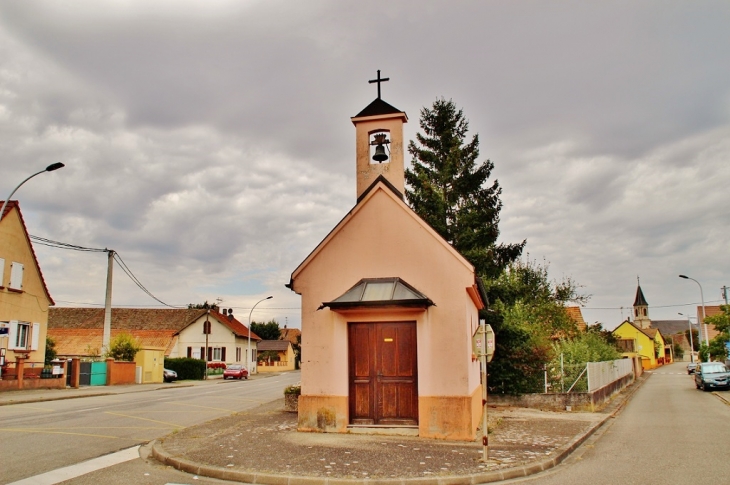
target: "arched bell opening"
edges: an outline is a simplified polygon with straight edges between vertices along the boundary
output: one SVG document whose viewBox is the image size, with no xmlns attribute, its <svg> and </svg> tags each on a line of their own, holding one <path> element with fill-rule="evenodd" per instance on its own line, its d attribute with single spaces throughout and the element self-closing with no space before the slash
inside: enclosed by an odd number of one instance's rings
<svg viewBox="0 0 730 485">
<path fill-rule="evenodd" d="M 369 133 L 369 144 L 370 148 L 369 155 L 369 160 L 370 164 L 388 163 L 391 157 L 390 150 L 390 130 L 378 129 Z"/>
</svg>

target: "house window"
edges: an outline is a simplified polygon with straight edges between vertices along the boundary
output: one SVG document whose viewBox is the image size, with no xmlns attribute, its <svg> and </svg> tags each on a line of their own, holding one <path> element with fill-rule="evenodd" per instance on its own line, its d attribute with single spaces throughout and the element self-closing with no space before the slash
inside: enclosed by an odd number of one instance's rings
<svg viewBox="0 0 730 485">
<path fill-rule="evenodd" d="M 16 349 L 27 349 L 30 334 L 30 330 L 31 326 L 30 323 L 24 322 L 18 322 L 15 331 L 14 339 L 11 335 L 11 345 Z M 12 328 L 11 331 L 12 334 Z"/>
<path fill-rule="evenodd" d="M 221 348 L 213 348 L 213 361 L 221 361 Z"/>
<path fill-rule="evenodd" d="M 241 347 L 236 347 L 236 362 L 240 362 L 241 360 L 242 355 L 242 351 Z"/>
<path fill-rule="evenodd" d="M 11 270 L 9 288 L 16 290 L 22 290 L 23 272 L 23 264 L 16 262 L 11 262 Z"/>
<path fill-rule="evenodd" d="M 0 258 L 0 287 L 1 289 L 4 285 L 4 272 L 5 260 L 2 258 Z"/>
</svg>

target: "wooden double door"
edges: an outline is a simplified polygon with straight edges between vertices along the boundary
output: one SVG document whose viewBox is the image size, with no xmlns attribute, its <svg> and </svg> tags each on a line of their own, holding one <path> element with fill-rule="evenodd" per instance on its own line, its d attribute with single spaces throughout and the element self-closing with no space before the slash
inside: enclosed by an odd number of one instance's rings
<svg viewBox="0 0 730 485">
<path fill-rule="evenodd" d="M 351 424 L 372 425 L 418 425 L 418 413 L 417 364 L 416 326 L 415 322 L 396 322 L 392 323 L 350 323 L 348 327 L 349 337 L 349 407 Z"/>
</svg>

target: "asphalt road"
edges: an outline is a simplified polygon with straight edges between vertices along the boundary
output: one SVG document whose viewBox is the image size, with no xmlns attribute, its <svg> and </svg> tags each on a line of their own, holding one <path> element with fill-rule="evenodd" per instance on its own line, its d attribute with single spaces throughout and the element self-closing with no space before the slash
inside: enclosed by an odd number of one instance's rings
<svg viewBox="0 0 730 485">
<path fill-rule="evenodd" d="M 727 444 L 730 437 L 730 407 L 716 396 L 695 389 L 693 377 L 686 374 L 685 364 L 678 363 L 658 368 L 637 392 L 616 418 L 610 421 L 563 464 L 548 472 L 512 482 L 546 485 L 575 485 L 589 483 L 593 485 L 637 484 L 646 485 L 691 484 L 711 484 L 730 483 L 730 463 L 728 459 Z M 730 397 L 730 391 L 720 391 L 726 397 Z"/>
<path fill-rule="evenodd" d="M 219 380 L 193 387 L 170 386 L 160 390 L 37 403 L 0 406 L 0 483 L 9 483 L 141 444 L 183 428 L 252 408 L 269 401 L 281 398 L 285 387 L 300 380 L 299 371 L 243 381 L 225 381 Z M 126 483 L 141 483 L 135 479 Z M 137 459 L 138 465 L 143 466 L 142 460 Z"/>
</svg>

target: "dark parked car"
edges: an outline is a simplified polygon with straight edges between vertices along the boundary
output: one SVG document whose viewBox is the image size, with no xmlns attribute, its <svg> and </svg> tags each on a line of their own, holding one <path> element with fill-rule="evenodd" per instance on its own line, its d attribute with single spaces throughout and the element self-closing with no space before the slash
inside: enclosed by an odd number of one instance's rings
<svg viewBox="0 0 730 485">
<path fill-rule="evenodd" d="M 176 371 L 164 368 L 163 371 L 163 380 L 166 382 L 172 382 L 176 380 L 177 380 L 178 376 L 176 372 Z"/>
<path fill-rule="evenodd" d="M 248 372 L 246 368 L 241 365 L 233 364 L 228 366 L 224 371 L 223 376 L 224 379 L 232 378 L 233 379 L 248 379 Z"/>
<path fill-rule="evenodd" d="M 690 374 L 694 374 L 696 370 L 697 366 L 697 364 L 696 362 L 692 362 L 687 365 L 687 373 Z"/>
<path fill-rule="evenodd" d="M 730 388 L 730 373 L 725 365 L 719 362 L 699 363 L 694 376 L 696 387 L 704 391 L 708 391 L 712 389 L 725 388 Z"/>
</svg>

